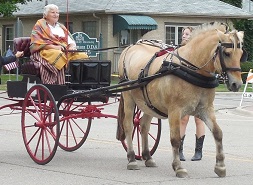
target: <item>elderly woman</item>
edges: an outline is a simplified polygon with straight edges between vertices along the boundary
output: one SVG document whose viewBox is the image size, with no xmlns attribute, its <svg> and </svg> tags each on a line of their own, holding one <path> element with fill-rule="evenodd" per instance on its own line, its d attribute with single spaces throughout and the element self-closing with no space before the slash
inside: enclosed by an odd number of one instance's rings
<svg viewBox="0 0 253 185">
<path fill-rule="evenodd" d="M 69 32 L 66 27 L 58 22 L 59 18 L 59 10 L 57 5 L 50 4 L 44 7 L 44 11 L 43 18 L 38 20 L 34 26 L 32 31 L 31 38 L 31 44 L 30 48 L 31 52 L 31 58 L 35 61 L 41 63 L 40 68 L 40 72 L 42 83 L 47 84 L 65 84 L 65 67 L 70 60 L 83 59 L 87 59 L 88 57 L 87 53 L 79 52 L 65 53 L 66 50 L 76 50 L 76 44 L 73 38 Z"/>
</svg>

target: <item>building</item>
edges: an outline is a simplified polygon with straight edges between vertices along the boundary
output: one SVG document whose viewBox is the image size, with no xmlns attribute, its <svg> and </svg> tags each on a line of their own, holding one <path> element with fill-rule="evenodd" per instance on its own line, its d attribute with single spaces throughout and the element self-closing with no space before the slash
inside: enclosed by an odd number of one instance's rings
<svg viewBox="0 0 253 185">
<path fill-rule="evenodd" d="M 249 12 L 253 12 L 253 2 L 250 0 L 242 0 L 242 9 L 248 11 Z"/>
<path fill-rule="evenodd" d="M 38 1 L 34 0 L 24 5 L 19 4 L 20 11 L 14 13 L 14 17 L 10 18 L 1 18 L 0 27 L 2 35 L 0 45 L 1 50 L 5 52 L 9 46 L 12 46 L 13 38 L 20 36 L 30 36 L 31 31 L 33 26 L 38 19 L 42 17 L 43 9 L 46 3 L 53 3 L 60 7 L 60 22 L 66 24 L 72 33 L 81 32 L 86 33 L 89 37 L 98 39 L 101 48 L 105 48 L 118 47 L 134 43 L 140 39 L 149 39 L 160 40 L 168 44 L 177 44 L 181 42 L 181 31 L 184 26 L 195 26 L 203 23 L 217 21 L 229 23 L 232 18 L 245 19 L 253 18 L 253 14 L 247 11 L 222 2 L 218 0 L 176 0 L 174 1 L 166 0 L 98 0 L 94 1 L 90 0 L 48 0 Z M 121 51 L 121 47 L 100 52 L 96 58 L 112 60 L 112 73 L 117 72 L 117 60 Z"/>
</svg>

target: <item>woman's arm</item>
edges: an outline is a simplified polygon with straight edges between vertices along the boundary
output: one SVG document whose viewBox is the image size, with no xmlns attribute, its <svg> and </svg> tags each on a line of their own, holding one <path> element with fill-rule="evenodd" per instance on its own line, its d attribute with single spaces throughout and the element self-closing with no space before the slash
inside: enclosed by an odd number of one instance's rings
<svg viewBox="0 0 253 185">
<path fill-rule="evenodd" d="M 71 50 L 76 50 L 76 44 L 74 40 L 68 35 L 68 49 Z"/>
</svg>

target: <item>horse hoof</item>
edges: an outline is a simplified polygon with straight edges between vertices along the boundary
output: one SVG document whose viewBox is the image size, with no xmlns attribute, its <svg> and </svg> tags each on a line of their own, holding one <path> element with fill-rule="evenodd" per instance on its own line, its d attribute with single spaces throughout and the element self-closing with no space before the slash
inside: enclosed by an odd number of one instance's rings
<svg viewBox="0 0 253 185">
<path fill-rule="evenodd" d="M 226 175 L 226 168 L 224 167 L 216 166 L 214 170 L 215 173 L 220 177 L 225 177 Z"/>
<path fill-rule="evenodd" d="M 178 169 L 176 172 L 176 177 L 183 178 L 189 177 L 188 176 L 188 174 L 186 169 Z"/>
<path fill-rule="evenodd" d="M 156 167 L 156 164 L 154 160 L 152 159 L 150 159 L 146 161 L 145 162 L 146 167 Z"/>
<path fill-rule="evenodd" d="M 127 165 L 127 169 L 130 170 L 139 170 L 139 168 L 136 161 L 135 162 L 131 162 Z"/>
</svg>

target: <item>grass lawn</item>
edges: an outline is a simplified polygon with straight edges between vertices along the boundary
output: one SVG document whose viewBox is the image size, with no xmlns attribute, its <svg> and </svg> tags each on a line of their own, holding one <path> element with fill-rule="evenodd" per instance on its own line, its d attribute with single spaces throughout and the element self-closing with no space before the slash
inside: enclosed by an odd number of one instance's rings
<svg viewBox="0 0 253 185">
<path fill-rule="evenodd" d="M 1 79 L 0 90 L 6 90 L 7 88 L 7 82 L 8 80 L 15 81 L 17 80 L 17 78 L 16 74 L 9 74 L 11 75 L 7 74 L 1 74 L 0 77 Z M 22 78 L 19 74 L 18 79 L 19 80 L 23 79 Z"/>
<path fill-rule="evenodd" d="M 4 74 L 0 75 L 1 80 L 0 89 L 1 90 L 6 90 L 7 86 L 6 84 L 8 80 L 15 81 L 16 81 L 17 77 L 16 74 L 10 74 L 12 75 L 7 74 Z M 229 92 L 228 90 L 224 84 L 221 84 L 216 88 L 216 92 Z M 118 83 L 118 78 L 116 77 L 112 77 L 111 82 L 112 86 L 113 85 Z M 252 91 L 252 85 L 248 85 L 247 91 Z M 240 92 L 243 92 L 244 88 L 245 85 L 243 84 L 244 85 L 240 88 Z M 18 80 L 21 80 L 22 78 L 22 76 L 18 76 Z"/>
</svg>

